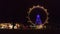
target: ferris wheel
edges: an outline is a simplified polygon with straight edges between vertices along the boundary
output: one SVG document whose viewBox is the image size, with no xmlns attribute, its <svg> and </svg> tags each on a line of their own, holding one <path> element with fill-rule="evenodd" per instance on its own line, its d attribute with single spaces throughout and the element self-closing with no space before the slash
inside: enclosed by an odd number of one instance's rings
<svg viewBox="0 0 60 34">
<path fill-rule="evenodd" d="M 28 18 L 28 21 L 26 22 L 30 23 L 35 26 L 30 26 L 30 27 L 35 27 L 36 29 L 42 29 L 42 28 L 46 28 L 45 24 L 48 23 L 48 15 L 50 14 L 48 12 L 46 8 L 44 8 L 43 6 L 37 5 L 32 7 L 32 8 L 29 8 L 29 11 L 27 12 L 28 14 L 27 18 Z M 33 18 L 30 18 L 35 16 L 30 16 L 32 14 L 36 15 L 36 18 L 34 20 L 32 20 Z M 41 17 L 42 15 L 40 16 L 40 13 L 39 12 L 42 12 L 41 14 L 43 13 L 43 15 L 46 15 L 42 17 L 45 17 L 45 19 Z M 39 11 L 39 12 L 38 11 L 36 11 L 36 9 L 40 9 L 44 11 Z M 35 9 L 34 13 L 33 11 Z M 36 14 L 35 13 L 36 12 Z M 45 12 L 43 13 L 43 12 Z M 32 12 L 33 12 L 33 13 Z M 45 13 L 45 14 L 44 13 Z M 35 20 L 35 21 L 34 20 Z M 44 21 L 43 21 L 44 20 Z"/>
</svg>

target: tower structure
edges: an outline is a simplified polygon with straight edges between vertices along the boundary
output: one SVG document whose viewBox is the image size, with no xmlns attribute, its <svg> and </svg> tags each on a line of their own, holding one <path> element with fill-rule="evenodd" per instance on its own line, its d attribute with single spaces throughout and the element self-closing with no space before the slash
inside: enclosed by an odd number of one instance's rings
<svg viewBox="0 0 60 34">
<path fill-rule="evenodd" d="M 36 20 L 35 24 L 38 25 L 42 24 L 41 16 L 38 14 L 37 13 Z"/>
</svg>

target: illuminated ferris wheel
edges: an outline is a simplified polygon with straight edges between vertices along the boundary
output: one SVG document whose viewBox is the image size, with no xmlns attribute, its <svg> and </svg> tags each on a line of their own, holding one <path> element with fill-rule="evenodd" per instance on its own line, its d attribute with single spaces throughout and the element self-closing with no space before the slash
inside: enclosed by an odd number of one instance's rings
<svg viewBox="0 0 60 34">
<path fill-rule="evenodd" d="M 28 13 L 27 19 L 28 17 L 28 21 L 26 22 L 28 22 L 35 26 L 37 30 L 38 29 L 42 29 L 44 26 L 46 28 L 45 24 L 48 23 L 48 14 L 47 9 L 46 9 L 42 6 L 38 5 L 37 6 L 33 6 L 33 7 L 28 9 L 30 10 L 26 13 Z M 33 18 L 34 18 L 34 19 L 33 20 Z"/>
</svg>

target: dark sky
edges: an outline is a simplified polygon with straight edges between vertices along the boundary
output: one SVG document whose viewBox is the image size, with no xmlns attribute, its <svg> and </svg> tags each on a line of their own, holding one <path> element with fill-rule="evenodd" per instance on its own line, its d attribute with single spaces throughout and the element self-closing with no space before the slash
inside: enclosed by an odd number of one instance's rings
<svg viewBox="0 0 60 34">
<path fill-rule="evenodd" d="M 43 6 L 48 9 L 49 15 L 49 25 L 55 28 L 56 26 L 56 28 L 60 28 L 60 4 L 59 6 L 60 2 L 59 1 L 53 0 L 43 0 L 45 1 L 41 0 L 43 1 L 39 0 L 13 0 L 15 1 L 11 0 L 1 0 L 0 9 L 1 7 L 0 12 L 0 22 L 23 22 L 21 23 L 26 22 L 27 11 L 30 10 L 28 9 L 34 5 L 38 5 L 38 4 Z"/>
<path fill-rule="evenodd" d="M 37 4 L 41 5 L 40 4 L 44 6 L 47 6 L 47 1 L 43 1 L 35 0 L 13 0 L 15 1 L 9 0 L 4 0 L 6 1 L 2 0 L 1 4 L 0 17 L 0 21 L 3 22 L 3 21 L 8 22 L 25 22 L 27 20 L 25 20 L 27 15 L 27 11 L 30 10 L 28 9 L 34 5 L 39 5 Z M 45 2 L 46 2 L 46 3 L 45 4 Z"/>
</svg>

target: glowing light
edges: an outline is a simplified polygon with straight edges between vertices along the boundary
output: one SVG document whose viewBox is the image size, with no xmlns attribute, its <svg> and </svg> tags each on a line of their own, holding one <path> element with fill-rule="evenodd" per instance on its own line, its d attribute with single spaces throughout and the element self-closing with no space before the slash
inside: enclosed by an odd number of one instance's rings
<svg viewBox="0 0 60 34">
<path fill-rule="evenodd" d="M 36 29 L 42 29 L 43 27 L 43 25 L 36 25 Z"/>
<path fill-rule="evenodd" d="M 0 25 L 0 29 L 12 29 L 13 27 L 14 26 L 10 23 L 1 23 Z"/>
<path fill-rule="evenodd" d="M 38 25 L 42 24 L 41 18 L 39 14 L 36 16 L 36 24 L 40 24 Z"/>
<path fill-rule="evenodd" d="M 43 27 L 46 28 L 46 26 Z"/>
<path fill-rule="evenodd" d="M 20 28 L 20 24 L 16 23 L 14 27 L 14 29 L 19 29 Z"/>
</svg>

